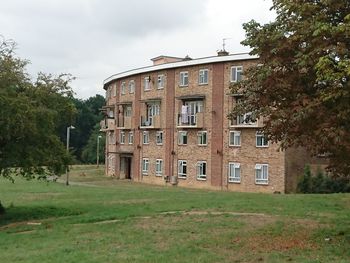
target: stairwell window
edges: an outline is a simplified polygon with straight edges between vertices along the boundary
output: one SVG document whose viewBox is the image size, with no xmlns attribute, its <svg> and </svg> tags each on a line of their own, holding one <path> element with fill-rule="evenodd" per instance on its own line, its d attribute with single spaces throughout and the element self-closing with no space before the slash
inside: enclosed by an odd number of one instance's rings
<svg viewBox="0 0 350 263">
<path fill-rule="evenodd" d="M 163 131 L 157 131 L 156 134 L 156 144 L 158 145 L 162 145 L 163 143 Z"/>
<path fill-rule="evenodd" d="M 133 144 L 133 132 L 129 132 L 128 137 L 128 144 Z"/>
<path fill-rule="evenodd" d="M 125 144 L 125 133 L 126 132 L 122 131 L 120 133 L 120 144 Z"/>
<path fill-rule="evenodd" d="M 178 177 L 181 178 L 186 179 L 187 175 L 187 161 L 185 160 L 178 160 Z"/>
<path fill-rule="evenodd" d="M 122 95 L 126 94 L 126 84 L 124 80 L 121 84 L 121 93 Z"/>
<path fill-rule="evenodd" d="M 197 141 L 199 146 L 206 146 L 207 144 L 207 131 L 199 131 L 197 134 Z"/>
<path fill-rule="evenodd" d="M 149 169 L 149 159 L 147 158 L 143 158 L 142 161 L 142 174 L 144 175 L 148 175 Z"/>
<path fill-rule="evenodd" d="M 135 81 L 134 80 L 130 80 L 128 86 L 130 95 L 131 94 L 135 92 Z"/>
<path fill-rule="evenodd" d="M 197 164 L 197 180 L 206 180 L 206 162 L 204 161 L 198 161 Z"/>
<path fill-rule="evenodd" d="M 187 131 L 179 131 L 178 134 L 178 145 L 187 145 Z"/>
<path fill-rule="evenodd" d="M 241 182 L 241 178 L 240 173 L 241 175 L 240 167 L 240 163 L 229 162 L 228 178 L 228 182 L 231 183 L 239 183 Z"/>
<path fill-rule="evenodd" d="M 238 82 L 242 80 L 243 67 L 241 66 L 234 66 L 232 67 L 231 68 L 231 82 Z"/>
<path fill-rule="evenodd" d="M 188 86 L 188 71 L 183 71 L 185 72 L 180 72 L 180 86 L 183 87 Z"/>
<path fill-rule="evenodd" d="M 148 76 L 144 78 L 144 91 L 147 91 L 151 89 L 151 78 L 152 77 Z"/>
<path fill-rule="evenodd" d="M 165 77 L 162 73 L 161 75 L 158 75 L 157 85 L 157 89 L 163 89 L 165 85 L 164 86 L 165 82 Z"/>
<path fill-rule="evenodd" d="M 149 131 L 143 131 L 143 144 L 149 144 Z"/>
<path fill-rule="evenodd" d="M 263 133 L 259 132 L 256 132 L 256 147 L 268 147 L 269 145 L 269 143 L 266 137 Z"/>
<path fill-rule="evenodd" d="M 163 160 L 161 159 L 156 159 L 156 176 L 162 176 L 163 172 Z"/>
<path fill-rule="evenodd" d="M 229 146 L 241 146 L 241 132 L 239 131 L 230 131 L 229 138 Z"/>
<path fill-rule="evenodd" d="M 256 164 L 255 167 L 255 183 L 258 184 L 268 184 L 268 164 Z"/>
<path fill-rule="evenodd" d="M 208 69 L 201 69 L 200 71 L 199 69 L 199 74 L 198 81 L 199 85 L 203 85 L 208 84 Z"/>
</svg>

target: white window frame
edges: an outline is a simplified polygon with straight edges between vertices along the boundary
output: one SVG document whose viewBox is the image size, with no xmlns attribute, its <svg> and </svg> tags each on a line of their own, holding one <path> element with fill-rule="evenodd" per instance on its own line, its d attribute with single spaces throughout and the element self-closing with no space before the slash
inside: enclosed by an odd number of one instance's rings
<svg viewBox="0 0 350 263">
<path fill-rule="evenodd" d="M 188 132 L 186 131 L 178 131 L 178 145 L 187 145 L 188 143 Z M 184 139 L 184 138 L 186 138 L 186 143 Z"/>
<path fill-rule="evenodd" d="M 130 80 L 128 84 L 129 93 L 132 94 L 135 92 L 135 81 L 134 80 Z"/>
<path fill-rule="evenodd" d="M 126 132 L 122 131 L 120 133 L 120 144 L 125 144 L 125 133 Z"/>
<path fill-rule="evenodd" d="M 164 74 L 160 74 L 159 76 L 158 74 L 157 81 L 157 89 L 164 89 L 165 83 L 165 76 Z"/>
<path fill-rule="evenodd" d="M 145 145 L 149 144 L 149 131 L 143 131 L 142 136 L 142 140 L 143 144 L 147 144 Z"/>
<path fill-rule="evenodd" d="M 156 176 L 162 176 L 163 174 L 163 160 L 161 159 L 156 159 L 155 172 Z"/>
<path fill-rule="evenodd" d="M 115 133 L 112 131 L 111 130 L 108 134 L 108 144 L 113 145 L 116 143 Z"/>
<path fill-rule="evenodd" d="M 266 137 L 265 137 L 263 133 L 259 132 L 256 132 L 256 147 L 260 148 L 264 148 L 269 147 L 269 142 Z M 260 138 L 262 143 L 261 145 L 258 145 L 258 142 Z"/>
<path fill-rule="evenodd" d="M 117 88 L 116 84 L 114 84 L 112 85 L 113 93 L 113 97 L 116 97 L 117 93 Z"/>
<path fill-rule="evenodd" d="M 198 131 L 197 134 L 197 144 L 200 146 L 207 146 L 208 138 L 207 131 Z"/>
<path fill-rule="evenodd" d="M 133 144 L 134 139 L 133 134 L 133 133 L 131 130 L 128 135 L 128 144 Z"/>
<path fill-rule="evenodd" d="M 229 146 L 234 146 L 238 147 L 241 146 L 241 131 L 230 131 L 229 134 Z M 233 138 L 233 142 L 232 140 Z"/>
<path fill-rule="evenodd" d="M 180 87 L 185 87 L 189 85 L 189 75 L 188 71 L 183 71 L 181 72 L 180 73 Z"/>
<path fill-rule="evenodd" d="M 125 95 L 126 93 L 126 82 L 124 81 L 122 82 L 121 83 L 121 95 Z"/>
<path fill-rule="evenodd" d="M 149 76 L 145 77 L 144 78 L 144 91 L 148 91 L 151 90 L 151 77 Z"/>
<path fill-rule="evenodd" d="M 178 160 L 178 178 L 186 179 L 187 177 L 187 161 L 185 160 Z M 184 172 L 184 167 L 186 167 L 185 171 Z"/>
<path fill-rule="evenodd" d="M 131 105 L 127 105 L 125 106 L 124 107 L 124 117 L 131 117 L 132 115 L 132 107 Z"/>
<path fill-rule="evenodd" d="M 163 131 L 157 131 L 156 134 L 156 145 L 163 145 Z"/>
<path fill-rule="evenodd" d="M 197 180 L 200 180 L 205 181 L 207 178 L 207 173 L 206 175 L 207 169 L 207 162 L 205 161 L 198 161 L 196 166 L 197 174 Z"/>
<path fill-rule="evenodd" d="M 230 76 L 231 74 L 230 78 L 231 82 L 237 83 L 238 82 L 242 80 L 243 66 L 233 66 L 231 67 Z M 238 74 L 240 77 L 240 79 L 238 79 Z"/>
<path fill-rule="evenodd" d="M 198 84 L 200 85 L 204 85 L 208 84 L 209 76 L 209 70 L 207 69 L 201 69 L 199 70 L 198 79 Z"/>
<path fill-rule="evenodd" d="M 142 174 L 144 175 L 148 175 L 149 171 L 149 169 L 150 163 L 149 158 L 143 158 L 142 161 Z"/>
<path fill-rule="evenodd" d="M 267 185 L 269 182 L 268 164 L 256 164 L 255 167 L 255 184 Z"/>
<path fill-rule="evenodd" d="M 240 163 L 230 162 L 229 161 L 228 172 L 228 182 L 231 183 L 240 183 L 241 181 L 241 172 Z M 237 170 L 239 171 L 237 174 Z"/>
</svg>

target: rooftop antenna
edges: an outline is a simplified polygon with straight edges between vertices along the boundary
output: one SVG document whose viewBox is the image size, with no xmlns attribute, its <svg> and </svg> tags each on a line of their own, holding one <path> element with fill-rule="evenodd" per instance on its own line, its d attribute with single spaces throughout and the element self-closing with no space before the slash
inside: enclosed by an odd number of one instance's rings
<svg viewBox="0 0 350 263">
<path fill-rule="evenodd" d="M 222 50 L 218 50 L 217 52 L 218 56 L 225 56 L 229 55 L 229 51 L 228 53 L 225 49 L 226 43 L 225 41 L 229 39 L 232 39 L 230 38 L 223 38 L 222 41 L 223 39 L 222 46 Z"/>
</svg>

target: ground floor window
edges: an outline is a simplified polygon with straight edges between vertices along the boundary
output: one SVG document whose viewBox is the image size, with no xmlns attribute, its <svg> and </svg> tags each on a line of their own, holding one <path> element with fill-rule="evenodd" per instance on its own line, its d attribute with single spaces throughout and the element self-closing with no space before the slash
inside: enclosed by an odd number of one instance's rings
<svg viewBox="0 0 350 263">
<path fill-rule="evenodd" d="M 183 160 L 179 160 L 178 163 L 178 177 L 181 178 L 186 178 L 187 176 L 187 161 Z"/>
<path fill-rule="evenodd" d="M 156 162 L 156 176 L 162 176 L 163 170 L 163 160 L 161 159 L 157 159 Z"/>
<path fill-rule="evenodd" d="M 142 174 L 144 175 L 148 175 L 149 169 L 149 159 L 147 158 L 143 158 L 142 161 Z"/>
<path fill-rule="evenodd" d="M 240 163 L 235 163 L 231 162 L 229 163 L 228 178 L 228 182 L 233 183 L 239 183 L 241 182 L 241 178 L 240 173 L 241 175 L 240 167 Z"/>
<path fill-rule="evenodd" d="M 198 162 L 197 163 L 197 179 L 200 180 L 206 180 L 206 162 L 204 161 L 200 161 Z"/>
<path fill-rule="evenodd" d="M 256 184 L 268 184 L 268 164 L 256 164 L 255 167 L 255 180 Z"/>
</svg>

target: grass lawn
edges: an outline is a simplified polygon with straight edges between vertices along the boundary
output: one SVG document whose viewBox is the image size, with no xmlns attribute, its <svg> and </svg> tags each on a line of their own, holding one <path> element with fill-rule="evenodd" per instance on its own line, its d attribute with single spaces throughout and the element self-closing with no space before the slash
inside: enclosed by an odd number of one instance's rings
<svg viewBox="0 0 350 263">
<path fill-rule="evenodd" d="M 172 187 L 161 187 L 111 179 L 104 177 L 102 167 L 99 171 L 93 166 L 75 166 L 71 173 L 72 184 L 68 187 L 59 182 L 26 181 L 17 177 L 15 183 L 0 178 L 0 200 L 7 210 L 6 214 L 0 217 L 0 262 L 150 262 L 328 262 L 350 262 L 350 194 L 312 195 L 281 195 L 223 192 L 196 190 Z"/>
</svg>

